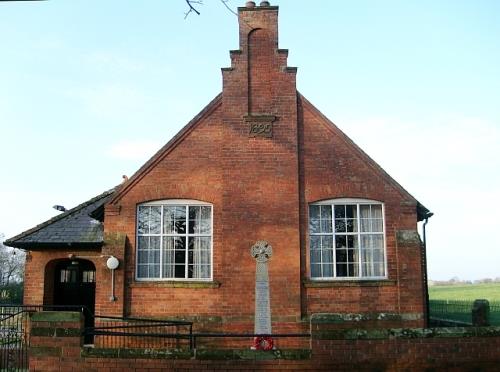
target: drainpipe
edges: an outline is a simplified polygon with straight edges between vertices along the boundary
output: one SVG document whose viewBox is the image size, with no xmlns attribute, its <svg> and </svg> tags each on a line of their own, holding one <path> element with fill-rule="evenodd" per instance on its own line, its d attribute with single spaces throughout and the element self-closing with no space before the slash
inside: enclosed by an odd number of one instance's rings
<svg viewBox="0 0 500 372">
<path fill-rule="evenodd" d="M 422 253 L 424 272 L 424 291 L 426 311 L 425 319 L 426 327 L 428 327 L 430 318 L 429 296 L 428 283 L 427 257 L 426 250 L 426 226 L 428 222 L 429 218 L 433 216 L 433 212 L 427 212 L 424 219 L 423 228 L 423 255 Z"/>
</svg>

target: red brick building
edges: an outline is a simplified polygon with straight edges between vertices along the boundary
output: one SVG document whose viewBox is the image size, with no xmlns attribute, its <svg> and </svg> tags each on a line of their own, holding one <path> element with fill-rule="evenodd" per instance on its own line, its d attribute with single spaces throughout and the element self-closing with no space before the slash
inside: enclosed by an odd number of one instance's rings
<svg viewBox="0 0 500 372">
<path fill-rule="evenodd" d="M 296 68 L 287 66 L 287 50 L 278 48 L 278 7 L 262 2 L 259 7 L 250 2 L 239 10 L 240 48 L 230 52 L 231 67 L 222 69 L 223 91 L 124 184 L 9 240 L 4 244 L 28 250 L 25 279 L 25 304 L 88 304 L 99 314 L 194 319 L 202 328 L 252 331 L 254 311 L 255 262 L 249 250 L 257 240 L 266 240 L 273 248 L 273 255 L 269 262 L 270 291 L 273 331 L 300 330 L 305 320 L 315 313 L 370 314 L 386 313 L 409 325 L 422 326 L 425 318 L 425 255 L 417 231 L 417 222 L 428 217 L 429 212 L 304 97 L 296 90 Z M 106 261 L 111 256 L 118 258 L 121 265 L 114 272 L 114 290 Z"/>
</svg>

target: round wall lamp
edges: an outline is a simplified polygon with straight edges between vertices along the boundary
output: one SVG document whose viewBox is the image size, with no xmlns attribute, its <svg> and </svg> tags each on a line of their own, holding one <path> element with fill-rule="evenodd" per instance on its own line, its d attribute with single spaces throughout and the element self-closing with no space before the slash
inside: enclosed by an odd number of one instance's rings
<svg viewBox="0 0 500 372">
<path fill-rule="evenodd" d="M 116 301 L 117 298 L 114 295 L 114 272 L 119 266 L 119 261 L 116 257 L 112 256 L 111 256 L 107 259 L 106 264 L 107 268 L 111 270 L 111 274 L 112 278 L 111 283 L 111 292 L 110 301 Z"/>
<path fill-rule="evenodd" d="M 119 266 L 119 261 L 116 257 L 112 256 L 110 256 L 107 260 L 106 264 L 108 269 L 113 270 L 117 269 Z"/>
</svg>

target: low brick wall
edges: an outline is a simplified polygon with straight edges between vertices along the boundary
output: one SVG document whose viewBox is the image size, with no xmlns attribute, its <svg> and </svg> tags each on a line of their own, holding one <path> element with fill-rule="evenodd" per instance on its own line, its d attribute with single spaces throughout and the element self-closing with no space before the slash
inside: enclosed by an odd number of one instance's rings
<svg viewBox="0 0 500 372">
<path fill-rule="evenodd" d="M 392 329 L 364 330 L 360 329 L 330 330 L 317 330 L 313 332 L 312 343 L 312 358 L 315 364 L 322 366 L 327 365 L 333 370 L 400 371 L 500 371 L 500 327 L 468 327 L 466 328 L 406 329 Z"/>
<path fill-rule="evenodd" d="M 33 315 L 31 324 L 30 371 L 143 371 L 147 370 L 188 371 L 218 370 L 225 371 L 413 371 L 500 371 L 500 327 L 437 328 L 433 329 L 417 328 L 387 328 L 371 329 L 335 327 L 338 322 L 344 323 L 345 319 L 323 314 L 311 319 L 311 349 L 276 350 L 268 352 L 260 352 L 249 350 L 210 350 L 202 349 L 194 351 L 138 349 L 113 349 L 83 348 L 79 332 L 83 324 L 80 313 L 56 313 L 46 312 Z"/>
</svg>

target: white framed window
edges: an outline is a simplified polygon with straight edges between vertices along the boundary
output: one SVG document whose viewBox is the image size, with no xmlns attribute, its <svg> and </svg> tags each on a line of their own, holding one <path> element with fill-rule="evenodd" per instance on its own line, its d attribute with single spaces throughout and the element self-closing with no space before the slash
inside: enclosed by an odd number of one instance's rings
<svg viewBox="0 0 500 372">
<path fill-rule="evenodd" d="M 384 204 L 377 201 L 345 198 L 318 202 L 309 205 L 310 274 L 312 279 L 375 279 L 386 278 L 386 260 L 385 237 Z"/>
<path fill-rule="evenodd" d="M 212 276 L 212 232 L 213 210 L 211 204 L 193 200 L 166 200 L 139 204 L 137 208 L 136 280 L 210 280 Z"/>
</svg>

